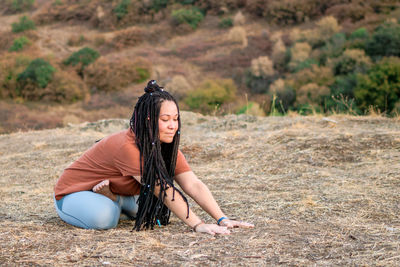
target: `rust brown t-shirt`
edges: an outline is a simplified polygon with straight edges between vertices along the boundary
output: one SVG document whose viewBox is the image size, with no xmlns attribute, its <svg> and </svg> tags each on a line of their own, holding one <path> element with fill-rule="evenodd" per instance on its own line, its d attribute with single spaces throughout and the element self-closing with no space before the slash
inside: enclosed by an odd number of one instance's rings
<svg viewBox="0 0 400 267">
<path fill-rule="evenodd" d="M 74 192 L 90 190 L 97 184 L 106 179 L 110 180 L 110 188 L 113 193 L 121 195 L 138 195 L 140 192 L 140 184 L 133 177 L 140 177 L 140 152 L 135 143 L 135 137 L 132 131 L 129 129 L 111 135 L 103 139 L 95 144 L 78 159 L 65 169 L 55 185 L 55 198 L 59 200 L 66 195 Z M 186 172 L 191 170 L 182 152 L 178 151 L 177 161 L 175 171 L 175 175 Z"/>
</svg>

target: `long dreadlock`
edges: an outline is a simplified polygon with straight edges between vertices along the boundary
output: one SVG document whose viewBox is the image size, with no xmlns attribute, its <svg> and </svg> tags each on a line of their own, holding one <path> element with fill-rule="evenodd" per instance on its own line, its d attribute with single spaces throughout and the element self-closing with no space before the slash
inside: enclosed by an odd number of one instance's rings
<svg viewBox="0 0 400 267">
<path fill-rule="evenodd" d="M 135 135 L 135 141 L 140 153 L 140 160 L 141 188 L 138 203 L 139 207 L 134 228 L 138 231 L 143 227 L 153 229 L 155 224 L 164 225 L 168 225 L 170 214 L 170 210 L 163 204 L 167 189 L 173 187 L 173 199 L 174 201 L 175 191 L 179 193 L 187 204 L 188 210 L 187 216 L 189 216 L 189 205 L 185 196 L 174 186 L 173 182 L 180 138 L 180 131 L 181 125 L 180 116 L 178 116 L 178 129 L 171 143 L 161 143 L 159 136 L 159 129 L 158 124 L 161 105 L 164 101 L 173 101 L 176 105 L 179 113 L 179 107 L 174 97 L 157 84 L 155 80 L 150 80 L 144 90 L 146 92 L 139 98 L 130 121 L 130 128 Z M 160 191 L 158 197 L 154 196 L 155 185 L 160 186 Z"/>
</svg>

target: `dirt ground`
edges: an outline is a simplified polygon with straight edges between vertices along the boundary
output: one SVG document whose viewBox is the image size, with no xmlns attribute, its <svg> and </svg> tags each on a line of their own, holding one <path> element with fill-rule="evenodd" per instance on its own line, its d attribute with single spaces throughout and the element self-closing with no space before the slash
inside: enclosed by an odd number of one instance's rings
<svg viewBox="0 0 400 267">
<path fill-rule="evenodd" d="M 0 265 L 65 266 L 266 266 L 274 265 L 303 266 L 399 266 L 400 259 L 400 122 L 398 118 L 334 116 L 327 118 L 321 116 L 257 117 L 231 115 L 223 117 L 208 117 L 183 111 L 183 124 L 181 148 L 196 174 L 207 184 L 224 211 L 230 217 L 255 223 L 255 229 L 234 229 L 231 235 L 213 237 L 205 234 L 194 233 L 173 215 L 169 226 L 149 231 L 132 232 L 133 221 L 121 221 L 116 229 L 104 231 L 78 229 L 63 222 L 56 214 L 52 198 L 52 189 L 60 173 L 96 140 L 111 133 L 127 127 L 127 120 L 107 120 L 47 130 L 14 133 L 0 136 Z M 192 202 L 193 209 L 207 222 L 214 222 Z"/>
</svg>

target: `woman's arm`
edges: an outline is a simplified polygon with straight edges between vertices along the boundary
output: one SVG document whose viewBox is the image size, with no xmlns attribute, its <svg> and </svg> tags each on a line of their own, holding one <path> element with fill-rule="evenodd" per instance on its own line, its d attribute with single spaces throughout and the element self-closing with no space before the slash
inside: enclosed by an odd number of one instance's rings
<svg viewBox="0 0 400 267">
<path fill-rule="evenodd" d="M 197 177 L 192 171 L 189 171 L 175 176 L 175 179 L 182 189 L 194 200 L 198 203 L 200 207 L 204 210 L 217 221 L 223 217 L 227 218 L 220 221 L 219 220 L 219 224 L 229 227 L 253 227 L 255 226 L 249 223 L 236 221 L 228 219 L 225 215 L 221 210 L 207 186 L 200 180 Z"/>
<path fill-rule="evenodd" d="M 195 214 L 189 209 L 189 216 L 187 219 L 187 204 L 179 193 L 175 192 L 174 199 L 172 201 L 173 193 L 173 188 L 168 188 L 166 191 L 166 195 L 164 200 L 164 204 L 180 219 L 197 232 L 202 232 L 207 233 L 212 235 L 219 234 L 229 234 L 230 232 L 226 227 L 220 226 L 213 224 L 206 224 Z M 158 198 L 159 194 L 160 186 L 155 185 L 155 194 Z"/>
</svg>

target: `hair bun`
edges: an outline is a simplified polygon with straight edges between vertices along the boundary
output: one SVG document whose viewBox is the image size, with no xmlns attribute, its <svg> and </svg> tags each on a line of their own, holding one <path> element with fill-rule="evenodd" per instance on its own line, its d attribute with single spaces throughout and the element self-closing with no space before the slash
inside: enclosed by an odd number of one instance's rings
<svg viewBox="0 0 400 267">
<path fill-rule="evenodd" d="M 157 84 L 155 80 L 150 80 L 147 85 L 144 89 L 145 92 L 148 93 L 152 93 L 156 91 L 161 91 L 162 87 L 161 87 Z"/>
</svg>

